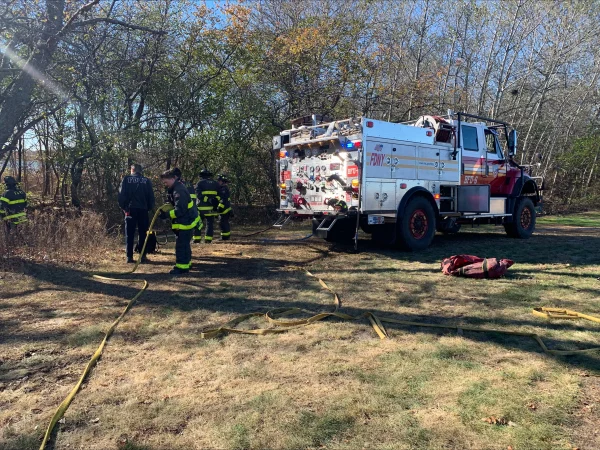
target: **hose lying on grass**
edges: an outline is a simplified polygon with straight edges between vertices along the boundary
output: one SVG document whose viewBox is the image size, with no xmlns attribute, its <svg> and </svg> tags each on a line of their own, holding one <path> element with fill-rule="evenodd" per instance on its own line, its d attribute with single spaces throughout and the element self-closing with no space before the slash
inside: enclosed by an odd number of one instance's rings
<svg viewBox="0 0 600 450">
<path fill-rule="evenodd" d="M 341 302 L 339 296 L 321 279 L 305 269 L 299 269 L 304 271 L 308 276 L 316 278 L 321 286 L 333 295 L 334 311 L 316 313 L 298 308 L 276 308 L 265 313 L 259 312 L 245 314 L 233 319 L 217 328 L 206 330 L 199 336 L 204 339 L 211 338 L 230 333 L 262 335 L 286 332 L 290 330 L 314 323 L 330 317 L 352 321 L 367 318 L 375 331 L 382 340 L 389 337 L 383 323 L 390 323 L 407 326 L 448 329 L 477 332 L 493 333 L 531 338 L 536 341 L 545 353 L 556 355 L 568 356 L 599 351 L 600 347 L 580 350 L 552 350 L 547 347 L 539 335 L 531 333 L 463 326 L 431 324 L 393 319 L 388 317 L 381 317 L 367 311 L 360 315 L 354 316 L 341 312 Z M 148 287 L 148 282 L 142 279 L 114 278 L 115 276 L 132 274 L 137 270 L 146 247 L 148 237 L 146 237 L 144 244 L 136 262 L 132 269 L 123 273 L 92 274 L 93 278 L 105 281 L 114 281 L 132 283 L 141 283 L 142 287 L 128 303 L 123 311 L 111 325 L 107 331 L 102 341 L 86 366 L 78 381 L 57 409 L 52 417 L 40 446 L 40 450 L 44 450 L 51 435 L 57 423 L 63 416 L 86 378 L 94 367 L 101 355 L 107 342 L 120 322 Z M 548 319 L 584 319 L 600 323 L 600 318 L 564 309 L 540 307 L 531 311 L 534 315 Z M 254 317 L 263 316 L 268 323 L 274 328 L 246 329 L 235 328 L 241 323 Z M 309 313 L 310 317 L 299 319 L 285 318 L 298 313 Z M 160 213 L 160 209 L 154 216 L 149 227 L 150 233 Z M 307 236 L 299 240 L 307 239 L 311 236 Z"/>
</svg>

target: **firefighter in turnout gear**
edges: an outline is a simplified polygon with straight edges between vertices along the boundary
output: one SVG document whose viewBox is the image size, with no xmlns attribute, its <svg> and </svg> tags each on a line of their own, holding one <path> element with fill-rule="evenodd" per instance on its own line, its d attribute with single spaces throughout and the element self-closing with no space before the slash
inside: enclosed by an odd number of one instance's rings
<svg viewBox="0 0 600 450">
<path fill-rule="evenodd" d="M 218 215 L 217 208 L 220 202 L 219 189 L 219 185 L 216 181 L 212 179 L 212 173 L 204 168 L 200 173 L 201 179 L 195 187 L 198 205 L 198 211 L 200 218 L 199 226 L 194 234 L 194 242 L 199 243 L 202 239 L 201 231 L 203 227 L 203 223 L 206 222 L 206 227 L 204 239 L 205 243 L 211 243 L 213 239 L 214 222 L 214 218 Z"/>
<path fill-rule="evenodd" d="M 11 176 L 6 176 L 4 180 L 6 186 L 6 190 L 0 198 L 0 217 L 6 225 L 7 231 L 9 231 L 20 224 L 27 222 L 27 219 L 25 210 L 27 206 L 27 200 L 25 192 L 18 188 L 16 179 Z"/>
<path fill-rule="evenodd" d="M 194 204 L 194 208 L 196 211 L 196 215 L 198 215 L 197 204 L 197 198 L 193 184 L 183 180 L 182 177 L 182 173 L 180 169 L 176 167 L 173 170 L 178 179 L 186 188 Z M 172 196 L 169 194 L 167 194 L 167 200 L 170 204 L 172 201 Z"/>
<path fill-rule="evenodd" d="M 124 177 L 119 189 L 118 202 L 125 215 L 126 256 L 128 263 L 134 263 L 133 255 L 134 247 L 134 238 L 136 227 L 138 230 L 138 247 L 141 251 L 149 226 L 149 220 L 148 213 L 155 207 L 155 198 L 151 181 L 142 174 L 143 170 L 141 165 L 134 163 L 131 167 L 131 174 Z M 142 255 L 142 263 L 147 262 L 146 255 Z"/>
<path fill-rule="evenodd" d="M 223 241 L 231 239 L 231 230 L 229 220 L 231 215 L 230 192 L 228 185 L 229 180 L 227 178 L 225 174 L 219 175 L 217 180 L 220 187 L 219 191 L 220 201 L 217 211 L 220 216 L 220 220 L 221 238 Z"/>
<path fill-rule="evenodd" d="M 187 189 L 184 184 L 180 182 L 178 177 L 174 170 L 168 170 L 161 175 L 161 179 L 168 190 L 170 202 L 161 207 L 161 217 L 169 217 L 172 221 L 172 228 L 177 237 L 175 246 L 176 262 L 175 266 L 169 273 L 175 275 L 185 274 L 190 271 L 192 257 L 191 244 L 192 236 L 198 225 L 199 219 L 194 203 Z"/>
<path fill-rule="evenodd" d="M 329 207 L 330 206 L 334 208 L 335 212 L 339 214 L 339 213 L 344 214 L 348 212 L 348 207 L 346 202 L 342 200 L 340 200 L 333 198 L 334 199 L 330 199 L 327 203 Z"/>
</svg>

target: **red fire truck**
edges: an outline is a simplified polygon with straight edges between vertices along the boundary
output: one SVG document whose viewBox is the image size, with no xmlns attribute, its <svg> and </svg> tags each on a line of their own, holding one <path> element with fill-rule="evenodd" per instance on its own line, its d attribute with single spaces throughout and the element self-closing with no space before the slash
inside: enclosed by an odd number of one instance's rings
<svg viewBox="0 0 600 450">
<path fill-rule="evenodd" d="M 447 116 L 423 116 L 410 123 L 393 123 L 364 117 L 325 122 L 315 115 L 295 121 L 291 129 L 282 132 L 273 138 L 273 149 L 279 152 L 278 162 L 281 223 L 293 217 L 312 218 L 314 234 L 329 241 L 349 241 L 356 237 L 359 227 L 380 243 L 400 246 L 408 250 L 423 249 L 430 245 L 436 230 L 445 233 L 457 233 L 462 224 L 478 223 L 503 225 L 508 235 L 515 238 L 528 238 L 535 229 L 536 207 L 541 201 L 542 179 L 529 176 L 527 167 L 520 166 L 514 160 L 517 148 L 517 132 L 504 122 L 470 114 L 448 112 Z"/>
</svg>

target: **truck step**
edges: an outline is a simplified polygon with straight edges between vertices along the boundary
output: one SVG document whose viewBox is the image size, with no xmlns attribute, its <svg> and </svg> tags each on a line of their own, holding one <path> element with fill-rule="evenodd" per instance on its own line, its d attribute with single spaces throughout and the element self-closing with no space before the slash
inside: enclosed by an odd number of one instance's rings
<svg viewBox="0 0 600 450">
<path fill-rule="evenodd" d="M 286 214 L 282 214 L 277 220 L 273 226 L 275 228 L 281 228 L 284 226 L 291 220 L 292 217 L 291 213 L 290 215 Z"/>
</svg>

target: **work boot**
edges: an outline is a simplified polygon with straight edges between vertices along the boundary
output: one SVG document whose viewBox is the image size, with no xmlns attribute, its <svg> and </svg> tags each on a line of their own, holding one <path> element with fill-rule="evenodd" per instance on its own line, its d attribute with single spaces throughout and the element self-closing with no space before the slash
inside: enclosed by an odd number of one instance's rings
<svg viewBox="0 0 600 450">
<path fill-rule="evenodd" d="M 175 275 L 175 276 L 187 274 L 190 271 L 186 269 L 182 269 L 175 267 L 168 273 L 171 275 Z"/>
<path fill-rule="evenodd" d="M 130 264 L 135 264 L 135 260 L 131 257 L 128 257 L 127 259 L 127 263 Z"/>
<path fill-rule="evenodd" d="M 150 261 L 145 255 L 141 260 L 141 264 L 146 264 L 150 263 Z"/>
</svg>

